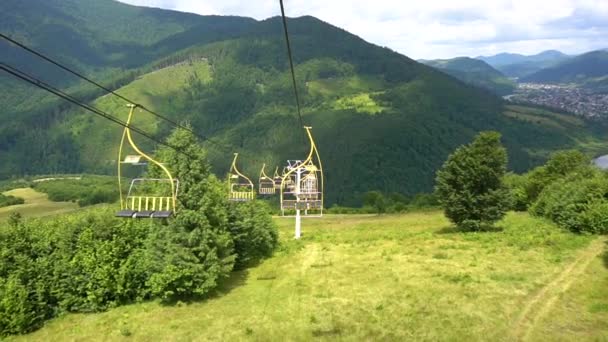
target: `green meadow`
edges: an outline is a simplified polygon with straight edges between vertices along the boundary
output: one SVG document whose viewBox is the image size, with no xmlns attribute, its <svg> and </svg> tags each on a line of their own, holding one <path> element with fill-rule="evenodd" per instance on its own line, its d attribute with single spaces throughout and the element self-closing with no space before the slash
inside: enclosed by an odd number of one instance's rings
<svg viewBox="0 0 608 342">
<path fill-rule="evenodd" d="M 603 237 L 572 234 L 544 220 L 531 217 L 525 213 L 509 213 L 494 231 L 470 233 L 457 231 L 437 210 L 396 215 L 329 215 L 320 219 L 304 219 L 302 240 L 293 240 L 293 219 L 276 218 L 280 231 L 281 244 L 274 256 L 247 270 L 233 273 L 214 294 L 201 301 L 164 305 L 156 301 L 138 303 L 111 309 L 104 313 L 68 314 L 48 322 L 43 328 L 31 334 L 8 338 L 13 341 L 98 340 L 311 340 L 484 340 L 501 341 L 524 340 L 607 340 L 608 336 L 608 265 L 607 246 Z"/>
</svg>

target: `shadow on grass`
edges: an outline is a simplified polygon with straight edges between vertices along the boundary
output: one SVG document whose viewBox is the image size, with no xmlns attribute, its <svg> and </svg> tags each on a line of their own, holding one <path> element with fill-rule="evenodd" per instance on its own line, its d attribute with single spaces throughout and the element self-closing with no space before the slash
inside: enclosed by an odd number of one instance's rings
<svg viewBox="0 0 608 342">
<path fill-rule="evenodd" d="M 435 232 L 435 234 L 450 234 L 473 233 L 498 233 L 504 231 L 504 228 L 500 226 L 486 226 L 482 227 L 478 230 L 467 229 L 460 227 L 451 225 L 451 226 L 443 227 Z"/>
</svg>

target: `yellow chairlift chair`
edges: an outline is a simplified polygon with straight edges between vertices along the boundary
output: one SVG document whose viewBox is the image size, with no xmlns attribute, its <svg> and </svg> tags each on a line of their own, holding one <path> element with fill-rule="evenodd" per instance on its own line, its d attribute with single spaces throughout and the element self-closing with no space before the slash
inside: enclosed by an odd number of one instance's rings
<svg viewBox="0 0 608 342">
<path fill-rule="evenodd" d="M 238 153 L 234 153 L 234 158 L 229 173 L 228 178 L 229 196 L 229 200 L 232 201 L 241 202 L 253 200 L 255 196 L 254 190 L 254 186 L 250 179 L 241 173 L 238 169 L 236 163 L 238 157 Z"/>
<path fill-rule="evenodd" d="M 120 210 L 116 214 L 117 217 L 128 218 L 170 218 L 176 211 L 177 196 L 179 188 L 179 181 L 173 177 L 167 167 L 140 150 L 134 141 L 129 127 L 133 118 L 136 105 L 128 105 L 130 108 L 126 126 L 124 129 L 118 153 L 118 181 L 120 196 Z M 122 185 L 123 171 L 122 164 L 137 165 L 147 165 L 150 163 L 157 166 L 163 171 L 165 178 L 136 178 L 131 180 L 128 192 L 124 195 Z M 138 154 L 134 155 L 127 155 L 123 162 L 122 159 L 125 138 L 131 147 Z"/>
</svg>

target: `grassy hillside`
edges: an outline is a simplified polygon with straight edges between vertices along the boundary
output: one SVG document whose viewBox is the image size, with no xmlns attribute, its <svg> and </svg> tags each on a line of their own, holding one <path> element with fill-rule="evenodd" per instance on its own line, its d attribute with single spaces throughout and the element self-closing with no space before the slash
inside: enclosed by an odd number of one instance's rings
<svg viewBox="0 0 608 342">
<path fill-rule="evenodd" d="M 543 69 L 535 73 L 522 78 L 522 82 L 553 83 L 584 83 L 593 79 L 608 76 L 608 51 L 594 51 L 573 58 L 552 67 Z"/>
<path fill-rule="evenodd" d="M 519 340 L 525 337 L 541 337 L 552 341 L 567 336 L 573 339 L 602 340 L 608 338 L 605 280 L 608 271 L 598 256 L 605 248 L 601 240 L 565 232 L 542 220 L 534 219 L 525 214 L 511 214 L 499 224 L 500 231 L 481 233 L 463 233 L 455 231 L 438 211 L 394 216 L 331 216 L 303 221 L 303 240 L 292 240 L 293 220 L 277 219 L 281 230 L 281 248 L 272 258 L 249 270 L 235 273 L 214 295 L 204 301 L 166 306 L 152 302 L 128 305 L 97 314 L 71 314 L 54 320 L 35 333 L 8 339 L 35 341 L 62 340 L 187 340 L 192 339 L 229 340 L 362 340 L 375 339 L 398 340 Z"/>
<path fill-rule="evenodd" d="M 456 58 L 443 60 L 435 60 L 421 61 L 425 64 L 445 72 L 468 84 L 480 87 L 488 90 L 499 95 L 504 95 L 511 94 L 515 87 L 515 83 L 510 80 L 497 70 L 491 67 L 490 65 L 483 61 L 466 57 L 460 57 Z"/>
<path fill-rule="evenodd" d="M 36 191 L 30 188 L 22 188 L 5 192 L 4 194 L 22 198 L 25 200 L 25 204 L 16 205 L 0 208 L 0 220 L 6 220 L 12 213 L 16 212 L 20 213 L 23 217 L 38 217 L 61 214 L 76 210 L 80 207 L 76 203 L 68 202 L 53 202 L 49 200 L 47 195 Z"/>
<path fill-rule="evenodd" d="M 325 164 L 327 183 L 327 204 L 358 205 L 364 192 L 373 190 L 411 194 L 432 189 L 435 171 L 455 147 L 468 141 L 479 130 L 496 129 L 502 132 L 510 154 L 512 170 L 523 171 L 543 161 L 550 151 L 584 144 L 601 145 L 603 137 L 584 124 L 537 125 L 505 115 L 506 109 L 501 99 L 481 89 L 470 86 L 388 49 L 375 46 L 343 30 L 311 17 L 289 19 L 299 89 L 302 99 L 304 123 L 311 125 Z M 241 168 L 254 179 L 265 162 L 270 170 L 284 164 L 286 159 L 303 158 L 308 149 L 295 114 L 293 94 L 279 17 L 258 22 L 241 18 L 205 17 L 131 7 L 126 13 L 139 16 L 140 24 L 158 26 L 156 20 L 183 26 L 167 25 L 167 30 L 144 37 L 135 32 L 124 35 L 125 42 L 142 41 L 115 48 L 125 56 L 99 62 L 99 67 L 85 67 L 119 92 L 175 120 L 189 122 L 200 135 L 211 137 L 216 143 L 206 145 L 216 174 L 225 176 L 233 151 L 242 153 Z M 20 104 L 0 106 L 11 119 L 0 121 L 0 177 L 28 174 L 89 172 L 113 174 L 121 128 L 55 100 L 36 101 L 32 111 L 29 102 L 20 102 L 32 89 L 20 85 L 18 98 L 8 96 L 6 101 Z M 95 7 L 88 7 L 88 1 L 67 8 L 60 2 L 50 1 L 49 20 L 59 20 L 64 17 L 87 18 L 88 9 L 104 17 L 126 6 L 109 1 L 96 3 Z M 122 119 L 127 115 L 125 104 L 110 96 L 103 96 L 87 87 L 68 82 L 69 90 Z M 78 31 L 72 19 L 64 23 L 89 44 L 106 48 L 105 25 L 116 24 L 117 33 L 126 28 L 116 21 L 95 21 Z M 137 112 L 134 124 L 159 138 L 165 137 L 172 127 L 143 112 Z M 11 16 L 27 22 L 29 13 L 37 8 L 22 4 Z M 12 31 L 28 38 L 36 30 L 25 26 Z M 140 137 L 135 138 L 149 151 L 155 147 Z M 94 53 L 110 59 L 109 52 L 102 49 Z M 75 55 L 69 58 L 86 60 L 83 56 Z M 150 25 L 142 21 L 150 15 Z"/>
</svg>

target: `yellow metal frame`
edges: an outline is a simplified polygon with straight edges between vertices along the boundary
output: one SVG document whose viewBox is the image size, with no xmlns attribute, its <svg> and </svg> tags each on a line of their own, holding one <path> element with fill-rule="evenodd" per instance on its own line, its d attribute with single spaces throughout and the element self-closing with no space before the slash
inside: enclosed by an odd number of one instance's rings
<svg viewBox="0 0 608 342">
<path fill-rule="evenodd" d="M 268 176 L 265 172 L 265 168 L 266 164 L 264 163 L 260 172 L 259 180 L 258 182 L 259 186 L 258 193 L 260 194 L 271 195 L 275 194 L 276 190 L 274 182 L 274 180 Z M 266 187 L 262 187 L 262 183 L 271 184 L 273 188 Z"/>
<path fill-rule="evenodd" d="M 135 204 L 137 201 L 137 210 L 141 211 L 142 209 L 147 210 L 151 209 L 156 211 L 156 200 L 159 200 L 159 210 L 176 210 L 177 198 L 177 190 L 175 180 L 168 169 L 163 165 L 139 149 L 132 138 L 131 131 L 129 127 L 133 118 L 135 110 L 138 106 L 131 104 L 127 105 L 130 109 L 119 147 L 118 156 L 118 181 L 120 197 L 121 210 L 129 209 L 129 204 L 131 204 L 131 210 L 135 210 Z M 158 196 L 130 196 L 125 198 L 122 187 L 122 172 L 121 168 L 122 152 L 124 147 L 125 137 L 132 148 L 142 157 L 162 169 L 170 183 L 171 189 L 171 196 L 160 197 Z M 167 201 L 166 205 L 162 206 L 165 199 Z M 151 199 L 153 204 L 149 205 L 149 204 Z"/>
<path fill-rule="evenodd" d="M 318 172 L 320 175 L 320 179 L 319 190 L 321 205 L 320 207 L 322 211 L 324 200 L 324 176 L 323 172 L 322 163 L 316 144 L 311 133 L 312 127 L 305 126 L 304 129 L 305 129 L 310 142 L 310 150 L 308 155 L 306 159 L 300 164 L 307 168 L 311 173 L 303 178 L 305 179 L 312 174 Z M 281 185 L 281 193 L 280 198 L 281 208 L 283 208 L 284 196 L 284 191 L 286 184 L 286 180 L 291 180 L 290 176 L 297 170 L 294 168 L 285 173 L 282 180 Z M 317 167 L 314 162 L 316 156 Z"/>
<path fill-rule="evenodd" d="M 238 170 L 236 163 L 238 157 L 238 153 L 234 153 L 234 158 L 230 170 L 228 177 L 229 200 L 238 201 L 244 201 L 253 200 L 255 196 L 254 189 L 254 185 L 252 181 Z M 247 191 L 233 191 L 234 186 L 246 186 L 251 190 Z M 238 183 L 239 178 L 246 180 L 248 184 L 246 185 Z M 233 179 L 237 179 L 236 183 L 233 182 Z"/>
</svg>

